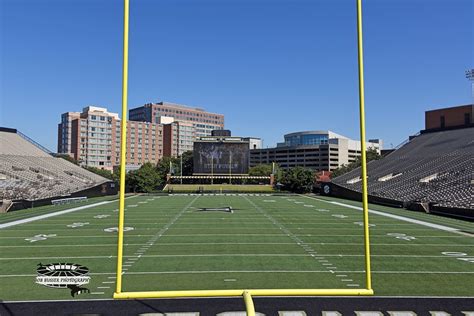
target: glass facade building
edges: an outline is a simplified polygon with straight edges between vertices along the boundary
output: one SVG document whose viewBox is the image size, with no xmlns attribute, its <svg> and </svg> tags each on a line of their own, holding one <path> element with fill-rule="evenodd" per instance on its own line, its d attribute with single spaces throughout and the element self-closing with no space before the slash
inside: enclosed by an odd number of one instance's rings
<svg viewBox="0 0 474 316">
<path fill-rule="evenodd" d="M 284 141 L 285 146 L 291 147 L 294 146 L 315 145 L 319 145 L 328 144 L 328 142 L 329 138 L 327 133 L 325 134 L 307 134 L 300 133 L 296 134 L 289 134 L 284 136 L 285 142 Z"/>
</svg>

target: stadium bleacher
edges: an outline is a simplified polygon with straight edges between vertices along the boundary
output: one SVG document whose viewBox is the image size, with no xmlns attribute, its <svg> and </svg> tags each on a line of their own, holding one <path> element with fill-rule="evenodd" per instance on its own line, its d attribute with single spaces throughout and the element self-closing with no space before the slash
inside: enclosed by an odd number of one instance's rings
<svg viewBox="0 0 474 316">
<path fill-rule="evenodd" d="M 110 181 L 61 158 L 54 157 L 38 145 L 14 130 L 2 128 L 0 132 L 0 200 L 37 200 L 50 198 L 60 196 L 67 196 L 75 192 L 81 191 L 101 184 Z"/>
<path fill-rule="evenodd" d="M 381 160 L 372 161 L 368 163 L 368 195 L 408 203 L 416 202 L 451 208 L 474 209 L 474 127 L 427 133 L 422 133 L 411 140 Z M 360 167 L 332 180 L 334 184 L 354 191 L 361 192 Z"/>
</svg>

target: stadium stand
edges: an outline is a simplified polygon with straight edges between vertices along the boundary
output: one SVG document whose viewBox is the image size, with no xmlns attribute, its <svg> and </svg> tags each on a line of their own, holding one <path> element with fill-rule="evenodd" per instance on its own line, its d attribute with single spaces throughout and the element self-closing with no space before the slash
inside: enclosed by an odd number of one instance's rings
<svg viewBox="0 0 474 316">
<path fill-rule="evenodd" d="M 372 161 L 368 163 L 368 190 L 369 196 L 392 200 L 400 203 L 406 207 L 411 204 L 426 205 L 433 207 L 453 208 L 474 210 L 474 127 L 425 133 L 421 133 L 381 160 Z M 333 184 L 352 191 L 361 192 L 360 167 L 332 180 Z"/>
<path fill-rule="evenodd" d="M 52 156 L 51 153 L 30 139 L 14 129 L 0 128 L 0 200 L 39 200 L 62 196 L 68 196 L 75 192 L 77 192 L 94 187 L 109 181 L 109 180 L 84 169 L 66 160 Z"/>
</svg>

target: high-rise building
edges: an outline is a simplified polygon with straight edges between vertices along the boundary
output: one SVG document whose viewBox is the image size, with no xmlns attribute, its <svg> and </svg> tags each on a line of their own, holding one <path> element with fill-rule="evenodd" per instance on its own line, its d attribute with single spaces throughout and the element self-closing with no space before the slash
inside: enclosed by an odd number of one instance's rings
<svg viewBox="0 0 474 316">
<path fill-rule="evenodd" d="M 156 165 L 163 156 L 163 125 L 145 122 L 127 121 L 127 157 L 126 159 L 129 169 L 135 169 L 146 162 L 150 162 Z M 120 159 L 116 159 L 114 165 L 120 165 Z M 120 134 L 118 134 L 116 138 L 119 145 L 120 143 Z M 120 153 L 120 150 L 115 151 Z"/>
<path fill-rule="evenodd" d="M 80 162 L 81 165 L 95 167 L 103 169 L 111 170 L 120 164 L 120 138 L 121 140 L 120 125 L 121 121 L 117 113 L 108 112 L 106 108 L 90 106 L 84 108 L 82 112 L 68 112 L 61 115 L 61 122 L 58 126 L 58 153 L 63 153 L 68 154 Z M 163 125 L 145 122 L 127 121 L 127 165 L 134 166 L 138 166 L 146 162 L 157 163 L 163 156 Z"/>
<path fill-rule="evenodd" d="M 72 121 L 80 117 L 80 112 L 66 112 L 61 115 L 61 123 L 58 124 L 58 153 L 71 153 L 71 145 L 72 125 Z"/>
<path fill-rule="evenodd" d="M 164 142 L 167 146 L 167 150 L 165 150 L 165 156 L 178 156 L 182 154 L 187 151 L 193 151 L 193 144 L 196 137 L 196 130 L 194 127 L 192 122 L 186 121 L 177 121 L 172 117 L 161 116 L 158 120 L 159 123 L 163 125 L 166 130 L 166 134 Z"/>
<path fill-rule="evenodd" d="M 107 109 L 93 106 L 89 106 L 84 108 L 82 112 L 69 112 L 62 114 L 62 120 L 58 127 L 58 153 L 70 154 L 73 158 L 79 161 L 81 165 L 90 166 L 111 170 L 113 167 L 116 145 L 114 141 L 116 132 L 116 125 L 120 120 L 117 113 L 109 113 Z"/>
<path fill-rule="evenodd" d="M 208 112 L 200 108 L 194 108 L 172 103 L 163 102 L 157 103 L 150 103 L 140 107 L 129 110 L 129 116 L 130 120 L 162 124 L 173 124 L 176 126 L 168 129 L 175 129 L 176 143 L 176 151 L 171 150 L 171 143 L 169 150 L 179 156 L 184 152 L 193 149 L 194 140 L 199 137 L 211 136 L 212 130 L 220 130 L 224 128 L 224 115 Z"/>
</svg>

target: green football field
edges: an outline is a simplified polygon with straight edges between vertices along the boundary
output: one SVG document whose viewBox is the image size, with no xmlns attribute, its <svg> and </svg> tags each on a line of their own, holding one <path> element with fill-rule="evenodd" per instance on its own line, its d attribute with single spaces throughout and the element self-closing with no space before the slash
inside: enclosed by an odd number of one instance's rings
<svg viewBox="0 0 474 316">
<path fill-rule="evenodd" d="M 334 288 L 349 289 L 364 288 L 365 277 L 364 266 L 362 213 L 357 202 L 312 196 L 257 194 L 203 195 L 145 195 L 128 197 L 126 201 L 123 291 L 189 290 L 194 289 L 301 288 Z M 91 291 L 76 297 L 83 299 L 111 298 L 114 290 L 116 258 L 118 202 L 100 198 L 83 204 L 27 210 L 0 215 L 0 301 L 72 299 L 69 290 L 49 288 L 35 283 L 37 265 L 61 262 L 80 264 L 89 267 L 91 280 L 86 286 Z M 370 221 L 373 288 L 377 296 L 474 296 L 474 224 L 452 219 L 380 206 L 371 205 Z M 49 217 L 27 222 L 31 218 L 39 215 Z M 91 207 L 93 201 L 102 204 Z M 233 212 L 223 211 L 230 206 Z"/>
</svg>

